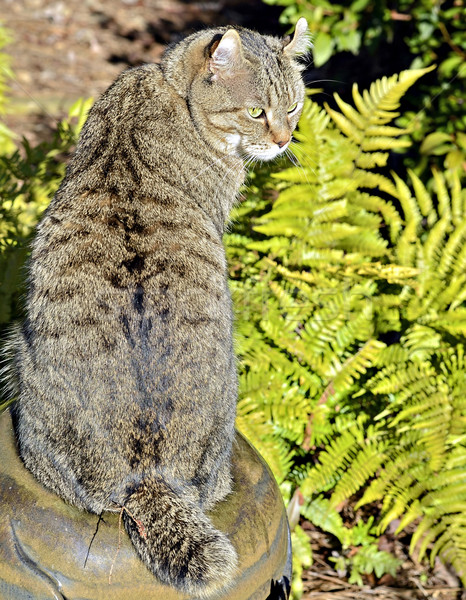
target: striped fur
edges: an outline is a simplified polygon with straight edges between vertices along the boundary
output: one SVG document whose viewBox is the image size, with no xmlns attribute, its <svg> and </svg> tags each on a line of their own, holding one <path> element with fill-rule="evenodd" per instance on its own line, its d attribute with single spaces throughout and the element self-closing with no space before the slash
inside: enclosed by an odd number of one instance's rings
<svg viewBox="0 0 466 600">
<path fill-rule="evenodd" d="M 124 72 L 92 108 L 64 180 L 38 228 L 30 262 L 27 317 L 15 341 L 15 361 L 20 391 L 14 415 L 21 456 L 28 469 L 45 485 L 73 505 L 95 513 L 124 508 L 125 525 L 139 555 L 160 580 L 190 595 L 204 598 L 232 582 L 237 563 L 236 551 L 224 534 L 214 529 L 205 512 L 231 491 L 230 456 L 233 443 L 237 380 L 232 340 L 232 315 L 222 237 L 227 218 L 244 178 L 244 157 L 271 158 L 283 150 L 300 114 L 304 92 L 296 53 L 302 50 L 306 27 L 301 22 L 294 39 L 285 41 L 244 30 L 220 28 L 197 33 L 167 50 L 161 65 L 148 65 Z M 263 107 L 263 117 L 255 119 L 247 112 L 249 107 Z M 296 110 L 289 115 L 289 107 L 298 102 Z"/>
</svg>

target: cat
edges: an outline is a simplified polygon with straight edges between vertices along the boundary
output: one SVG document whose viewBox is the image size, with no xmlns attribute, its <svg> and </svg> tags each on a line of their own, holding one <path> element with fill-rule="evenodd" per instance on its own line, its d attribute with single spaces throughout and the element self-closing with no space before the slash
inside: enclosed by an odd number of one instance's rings
<svg viewBox="0 0 466 600">
<path fill-rule="evenodd" d="M 30 258 L 25 320 L 16 333 L 14 362 L 18 380 L 18 396 L 13 415 L 19 450 L 24 463 L 40 482 L 74 506 L 100 515 L 105 510 L 119 510 L 136 552 L 160 581 L 188 595 L 205 598 L 233 583 L 238 561 L 236 550 L 225 534 L 215 528 L 205 513 L 232 491 L 230 466 L 237 396 L 237 368 L 233 349 L 232 312 L 222 236 L 245 176 L 246 159 L 270 160 L 286 151 L 302 110 L 304 95 L 300 57 L 309 46 L 307 22 L 300 18 L 292 36 L 281 39 L 240 28 L 222 27 L 200 31 L 167 48 L 160 65 L 145 65 L 124 71 L 91 109 L 63 181 L 39 225 Z"/>
</svg>

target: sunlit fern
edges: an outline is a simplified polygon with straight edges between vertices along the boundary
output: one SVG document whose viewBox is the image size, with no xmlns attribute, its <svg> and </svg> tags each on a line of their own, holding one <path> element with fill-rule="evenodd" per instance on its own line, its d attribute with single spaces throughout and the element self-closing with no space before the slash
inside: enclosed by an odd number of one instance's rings
<svg viewBox="0 0 466 600">
<path fill-rule="evenodd" d="M 301 489 L 308 504 L 324 492 L 333 510 L 356 493 L 360 504 L 383 502 L 378 531 L 382 531 L 395 519 L 400 519 L 399 531 L 415 520 L 418 525 L 410 548 L 422 557 L 427 551 L 452 563 L 466 582 L 466 402 L 463 397 L 466 384 L 464 349 L 466 330 L 466 198 L 457 172 L 435 173 L 428 187 L 410 170 L 409 181 L 383 170 L 390 151 L 409 147 L 409 130 L 394 125 L 401 97 L 429 68 L 384 78 L 362 93 L 353 87 L 354 107 L 335 96 L 339 110 L 307 101 L 293 150 L 301 165 L 267 173 L 263 168 L 252 177 L 249 195 L 238 211 L 237 230 L 227 237 L 237 318 L 238 348 L 241 360 L 241 395 L 238 426 L 248 435 L 253 435 L 281 481 L 285 477 Z"/>
</svg>

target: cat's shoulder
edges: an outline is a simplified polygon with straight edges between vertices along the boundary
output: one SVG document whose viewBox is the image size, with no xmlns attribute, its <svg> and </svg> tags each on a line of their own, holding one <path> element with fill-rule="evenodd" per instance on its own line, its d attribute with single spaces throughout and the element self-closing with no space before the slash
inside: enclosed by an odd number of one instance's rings
<svg viewBox="0 0 466 600">
<path fill-rule="evenodd" d="M 89 116 L 100 118 L 101 115 L 107 115 L 111 117 L 118 115 L 125 115 L 125 120 L 131 120 L 133 116 L 140 115 L 141 110 L 148 113 L 146 117 L 162 116 L 169 106 L 173 109 L 180 104 L 178 95 L 170 84 L 166 80 L 159 64 L 150 63 L 128 69 L 122 72 L 95 104 Z"/>
<path fill-rule="evenodd" d="M 153 92 L 162 91 L 167 85 L 164 78 L 160 65 L 153 63 L 148 63 L 140 66 L 128 68 L 120 74 L 107 91 L 108 92 L 126 90 L 134 95 L 146 89 Z"/>
</svg>

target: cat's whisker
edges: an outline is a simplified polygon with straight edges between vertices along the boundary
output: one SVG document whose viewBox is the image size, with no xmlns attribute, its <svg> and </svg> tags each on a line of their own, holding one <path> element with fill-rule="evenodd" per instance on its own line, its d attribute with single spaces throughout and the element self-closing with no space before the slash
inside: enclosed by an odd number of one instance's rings
<svg viewBox="0 0 466 600">
<path fill-rule="evenodd" d="M 289 147 L 285 150 L 286 156 L 287 156 L 294 166 L 301 168 L 302 168 L 302 165 L 299 160 Z"/>
<path fill-rule="evenodd" d="M 295 154 L 299 160 L 303 167 L 308 168 L 315 174 L 315 168 L 319 168 L 322 159 L 322 155 L 320 150 L 314 150 L 311 155 L 307 146 L 305 152 L 301 143 L 297 144 L 292 147 L 298 151 Z"/>
<path fill-rule="evenodd" d="M 290 145 L 291 146 L 300 152 L 302 152 L 302 144 L 301 140 L 308 142 L 310 141 L 308 137 L 303 135 L 300 131 L 300 135 L 299 133 L 301 139 L 298 138 L 293 138 L 293 140 Z M 311 153 L 315 155 L 319 155 L 319 150 L 315 149 L 311 147 L 310 148 L 311 144 L 307 144 L 307 154 Z"/>
<path fill-rule="evenodd" d="M 246 171 L 252 170 L 257 163 L 257 159 L 253 156 L 249 156 L 244 164 L 244 167 Z"/>
<path fill-rule="evenodd" d="M 302 146 L 299 146 L 298 154 L 300 155 L 302 164 L 304 164 L 310 168 L 317 167 L 321 164 L 324 159 L 322 152 L 317 151 L 316 150 L 314 154 L 310 154 L 307 150 L 307 148 L 305 152 Z"/>
<path fill-rule="evenodd" d="M 328 92 L 324 90 L 320 91 L 319 91 L 314 94 L 315 96 L 319 95 L 320 96 L 329 97 L 327 98 L 333 99 L 333 95 Z"/>
<path fill-rule="evenodd" d="M 299 160 L 294 154 L 290 148 L 287 148 L 286 153 L 287 156 L 293 164 L 303 176 L 307 183 L 311 185 L 311 183 L 307 175 L 306 170 L 300 162 Z"/>
<path fill-rule="evenodd" d="M 290 150 L 295 150 L 294 155 L 300 160 L 300 164 L 304 166 L 304 164 L 316 167 L 320 164 L 320 160 L 317 160 L 317 156 L 321 156 L 317 150 L 314 155 L 310 154 L 308 151 L 304 151 L 302 145 L 294 145 Z"/>
<path fill-rule="evenodd" d="M 297 147 L 299 148 L 299 153 L 304 157 L 306 161 L 306 165 L 304 166 L 297 156 L 293 152 L 293 154 L 298 161 L 302 168 L 308 168 L 314 175 L 317 179 L 317 174 L 314 168 L 319 166 L 318 162 L 312 158 L 308 156 L 308 153 L 302 150 L 302 146 L 298 145 Z M 288 149 L 292 152 L 292 148 Z M 316 153 L 317 155 L 317 150 Z"/>
<path fill-rule="evenodd" d="M 317 80 L 312 80 L 310 83 L 311 87 L 314 84 L 318 83 L 329 82 L 338 83 L 346 85 L 348 85 L 348 83 L 344 81 L 340 80 L 328 79 L 321 79 Z"/>
</svg>

